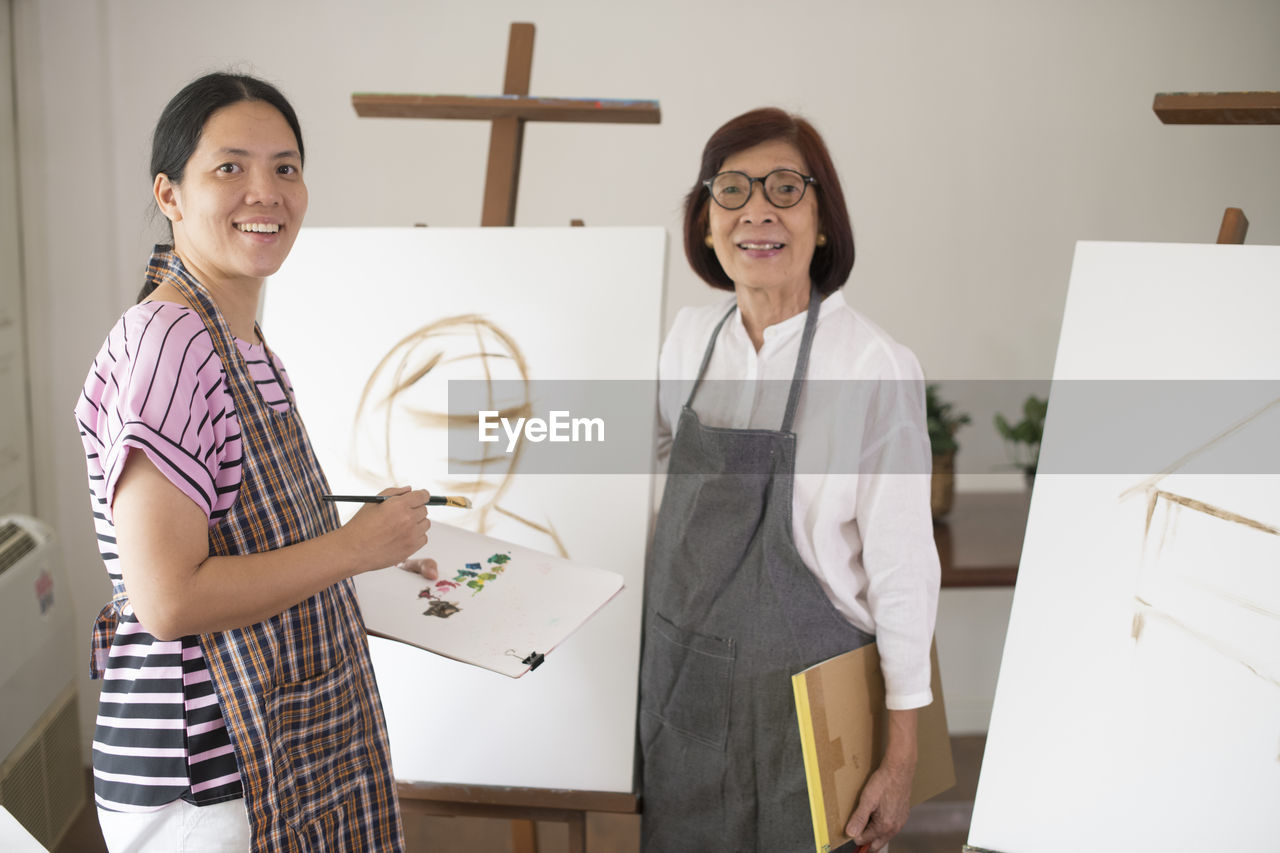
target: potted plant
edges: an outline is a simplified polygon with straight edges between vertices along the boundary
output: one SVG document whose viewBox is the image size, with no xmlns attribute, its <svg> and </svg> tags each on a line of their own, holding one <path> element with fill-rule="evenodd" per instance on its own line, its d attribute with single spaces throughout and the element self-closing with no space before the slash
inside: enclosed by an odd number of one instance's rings
<svg viewBox="0 0 1280 853">
<path fill-rule="evenodd" d="M 1030 394 L 1023 403 L 1023 419 L 1015 424 L 1011 424 L 998 412 L 994 418 L 996 429 L 1005 441 L 1007 449 L 1016 467 L 1023 471 L 1028 488 L 1032 487 L 1038 464 L 1038 459 L 1047 408 L 1047 400 Z"/>
<path fill-rule="evenodd" d="M 970 416 L 966 413 L 956 412 L 952 403 L 943 401 L 939 395 L 937 384 L 927 384 L 926 389 L 926 411 L 928 432 L 932 450 L 931 511 L 935 519 L 943 518 L 950 510 L 954 499 L 954 482 L 955 456 L 959 446 L 955 436 L 960 427 L 970 423 Z"/>
</svg>

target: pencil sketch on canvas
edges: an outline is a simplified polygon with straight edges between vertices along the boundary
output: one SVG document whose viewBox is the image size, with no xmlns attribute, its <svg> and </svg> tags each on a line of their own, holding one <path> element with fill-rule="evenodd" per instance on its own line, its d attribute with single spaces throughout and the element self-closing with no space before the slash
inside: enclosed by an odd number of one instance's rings
<svg viewBox="0 0 1280 853">
<path fill-rule="evenodd" d="M 1134 597 L 1135 609 L 1131 632 L 1134 642 L 1143 643 L 1145 628 L 1152 619 L 1168 624 L 1275 687 L 1280 686 L 1280 495 L 1263 479 L 1185 474 L 1185 469 L 1216 454 L 1253 453 L 1280 431 L 1280 399 L 1233 423 L 1207 443 L 1188 452 L 1165 469 L 1123 492 L 1122 500 L 1143 499 L 1145 512 Z"/>
<path fill-rule="evenodd" d="M 352 420 L 348 461 L 351 473 L 371 483 L 409 482 L 408 465 L 420 459 L 419 448 L 447 443 L 447 430 L 459 426 L 459 418 L 474 429 L 478 415 L 450 413 L 444 395 L 449 379 L 482 379 L 488 384 L 491 407 L 507 418 L 528 416 L 532 407 L 527 393 L 532 374 L 527 358 L 514 337 L 482 314 L 465 314 L 438 319 L 413 330 L 394 343 L 378 361 L 365 382 Z M 498 513 L 548 540 L 548 546 L 561 556 L 570 556 L 550 519 L 534 519 L 510 510 L 503 501 L 519 465 L 524 439 L 521 434 L 512 453 L 484 452 L 474 458 L 462 459 L 449 455 L 448 469 L 463 468 L 475 473 L 441 482 L 443 491 L 472 497 L 475 531 L 485 533 L 491 529 L 490 513 Z M 493 399 L 494 380 L 516 379 L 526 394 L 516 399 Z"/>
</svg>

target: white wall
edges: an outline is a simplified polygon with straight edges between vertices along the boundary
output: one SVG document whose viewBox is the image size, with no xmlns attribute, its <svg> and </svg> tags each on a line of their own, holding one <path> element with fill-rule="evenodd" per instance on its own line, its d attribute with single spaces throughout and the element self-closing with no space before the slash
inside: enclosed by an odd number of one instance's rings
<svg viewBox="0 0 1280 853">
<path fill-rule="evenodd" d="M 0 0 L 0 400 L 6 401 L 0 408 L 0 515 L 14 513 L 31 514 L 34 508 L 33 481 L 33 461 L 30 450 L 29 375 L 26 366 L 25 329 L 20 257 L 21 232 L 17 192 L 17 158 L 14 116 L 10 0 Z"/>
<path fill-rule="evenodd" d="M 32 370 L 38 509 L 62 534 L 84 632 L 108 592 L 89 524 L 83 466 L 70 410 L 89 362 L 114 318 L 133 300 L 149 246 L 160 234 L 147 220 L 149 132 L 168 97 L 199 72 L 233 67 L 274 80 L 296 104 L 306 133 L 311 225 L 478 225 L 488 131 L 486 123 L 357 119 L 348 100 L 353 91 L 483 94 L 500 92 L 509 22 L 537 23 L 531 92 L 542 95 L 659 98 L 664 120 L 657 126 L 529 125 L 516 225 L 666 225 L 672 235 L 666 314 L 715 296 L 686 269 L 678 242 L 681 198 L 695 177 L 701 144 L 723 120 L 760 104 L 775 104 L 810 115 L 831 145 L 852 210 L 860 254 L 848 289 L 851 300 L 917 352 L 930 378 L 1045 378 L 1051 371 L 1073 244 L 1079 239 L 1211 242 L 1225 206 L 1243 207 L 1252 222 L 1249 242 L 1280 243 L 1280 171 L 1273 168 L 1280 127 L 1169 127 L 1155 119 L 1150 102 L 1158 91 L 1256 90 L 1280 87 L 1280 5 L 1273 0 L 969 0 L 829 0 L 778 5 L 750 0 L 651 0 L 641 5 L 589 0 L 505 0 L 468 4 L 403 0 L 174 3 L 169 0 L 14 0 L 22 208 Z M 953 624 L 971 610 L 987 632 L 969 648 L 952 650 L 948 695 L 983 695 L 996 667 L 988 651 L 1005 626 L 983 614 L 1006 607 L 1007 591 L 960 598 Z M 965 488 L 991 485 L 982 475 L 1004 460 L 987 411 L 974 410 L 975 424 L 962 433 Z M 353 281 L 352 302 L 375 312 L 374 283 Z M 969 727 L 986 725 L 980 708 Z"/>
</svg>

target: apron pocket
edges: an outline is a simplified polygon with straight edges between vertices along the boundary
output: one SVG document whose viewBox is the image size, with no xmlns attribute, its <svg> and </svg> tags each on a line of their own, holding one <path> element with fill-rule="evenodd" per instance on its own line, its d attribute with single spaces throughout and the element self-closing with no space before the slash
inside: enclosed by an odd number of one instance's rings
<svg viewBox="0 0 1280 853">
<path fill-rule="evenodd" d="M 295 838 L 298 842 L 298 848 L 305 851 L 342 850 L 344 844 L 348 844 L 352 835 L 348 828 L 353 823 L 351 813 L 352 804 L 350 800 L 344 800 L 328 810 L 316 815 L 306 824 L 297 830 Z"/>
<path fill-rule="evenodd" d="M 300 816 L 305 820 L 340 800 L 349 783 L 348 776 L 360 772 L 362 765 L 347 754 L 352 740 L 357 736 L 359 702 L 355 692 L 355 679 L 352 663 L 344 657 L 335 667 L 321 674 L 303 681 L 279 685 L 267 701 L 269 715 L 278 722 L 279 728 L 275 742 L 280 766 L 291 771 L 293 785 L 301 808 L 310 810 L 310 815 Z"/>
<path fill-rule="evenodd" d="M 659 613 L 653 612 L 646 631 L 642 678 L 641 729 L 642 744 L 649 745 L 656 733 L 655 721 L 691 739 L 721 751 L 726 748 L 732 680 L 736 649 L 734 640 L 711 636 L 680 628 Z"/>
</svg>

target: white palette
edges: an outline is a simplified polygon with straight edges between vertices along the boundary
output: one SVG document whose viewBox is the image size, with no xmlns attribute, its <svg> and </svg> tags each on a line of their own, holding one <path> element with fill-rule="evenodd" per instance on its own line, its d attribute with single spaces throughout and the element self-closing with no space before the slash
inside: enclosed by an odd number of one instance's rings
<svg viewBox="0 0 1280 853">
<path fill-rule="evenodd" d="M 355 583 L 368 632 L 511 677 L 523 676 L 544 659 L 623 588 L 622 576 L 449 525 L 436 523 L 430 528 L 429 545 L 418 554 L 436 559 L 439 571 L 435 581 L 397 567 L 357 575 Z"/>
</svg>

